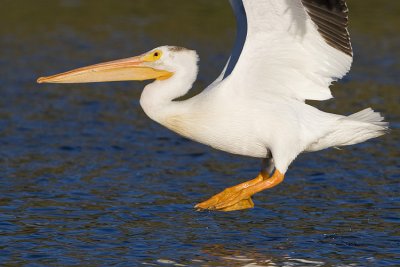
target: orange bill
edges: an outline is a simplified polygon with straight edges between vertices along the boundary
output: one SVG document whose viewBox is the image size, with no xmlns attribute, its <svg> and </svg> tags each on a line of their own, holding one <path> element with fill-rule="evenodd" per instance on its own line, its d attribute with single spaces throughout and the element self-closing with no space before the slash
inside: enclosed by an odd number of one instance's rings
<svg viewBox="0 0 400 267">
<path fill-rule="evenodd" d="M 157 79 L 161 80 L 171 77 L 173 73 L 164 70 L 160 70 L 150 67 L 142 56 L 135 57 L 112 61 L 84 67 L 47 77 L 42 77 L 37 80 L 38 83 L 89 83 L 98 82 L 121 81 L 130 81 L 135 80 L 139 81 L 153 79 Z"/>
</svg>

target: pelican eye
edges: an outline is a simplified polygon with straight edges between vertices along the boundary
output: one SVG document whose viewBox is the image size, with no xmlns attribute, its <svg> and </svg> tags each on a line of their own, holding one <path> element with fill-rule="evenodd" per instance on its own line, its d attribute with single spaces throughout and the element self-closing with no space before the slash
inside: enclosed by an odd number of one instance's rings
<svg viewBox="0 0 400 267">
<path fill-rule="evenodd" d="M 162 52 L 157 50 L 158 51 L 154 51 L 152 55 L 153 62 L 154 61 L 155 61 L 161 58 L 162 54 Z"/>
<path fill-rule="evenodd" d="M 162 53 L 163 54 L 161 50 L 158 50 L 150 52 L 143 57 L 141 58 L 146 62 L 153 62 L 158 60 L 162 57 Z"/>
</svg>

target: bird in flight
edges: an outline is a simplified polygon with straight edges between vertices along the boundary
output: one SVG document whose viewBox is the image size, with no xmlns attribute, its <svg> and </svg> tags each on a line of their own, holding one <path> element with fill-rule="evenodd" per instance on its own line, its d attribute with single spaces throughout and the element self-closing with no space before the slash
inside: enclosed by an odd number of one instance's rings
<svg viewBox="0 0 400 267">
<path fill-rule="evenodd" d="M 237 37 L 230 57 L 220 76 L 199 94 L 187 100 L 179 101 L 174 100 L 186 94 L 191 88 L 198 74 L 198 56 L 195 51 L 176 46 L 161 46 L 139 56 L 94 65 L 39 79 L 38 83 L 80 83 L 137 80 L 155 80 L 144 88 L 140 100 L 141 106 L 150 118 L 178 134 L 198 142 L 229 153 L 262 159 L 262 169 L 256 178 L 226 189 L 207 200 L 196 205 L 195 209 L 226 211 L 240 210 L 254 207 L 252 195 L 275 186 L 282 182 L 289 166 L 300 153 L 356 144 L 382 135 L 387 131 L 388 125 L 380 114 L 368 108 L 348 116 L 327 113 L 306 104 L 305 100 L 326 100 L 332 98 L 329 87 L 332 82 L 343 77 L 351 67 L 353 53 L 348 31 L 348 9 L 344 0 L 230 0 L 237 22 Z"/>
</svg>

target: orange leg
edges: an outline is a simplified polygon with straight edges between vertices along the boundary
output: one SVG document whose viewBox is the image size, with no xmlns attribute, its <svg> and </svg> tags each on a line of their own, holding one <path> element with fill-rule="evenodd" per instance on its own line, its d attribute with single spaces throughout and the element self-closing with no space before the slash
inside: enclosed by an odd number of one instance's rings
<svg viewBox="0 0 400 267">
<path fill-rule="evenodd" d="M 273 176 L 269 178 L 267 173 L 263 171 L 254 179 L 236 186 L 232 187 L 226 189 L 220 193 L 212 197 L 208 200 L 203 202 L 196 205 L 195 208 L 212 210 L 229 211 L 245 209 L 254 207 L 254 203 L 251 199 L 251 196 L 259 192 L 264 190 L 275 186 L 283 181 L 284 175 L 277 170 L 276 170 Z"/>
<path fill-rule="evenodd" d="M 260 172 L 260 174 L 254 179 L 229 188 L 227 188 L 223 191 L 215 195 L 209 199 L 203 202 L 196 205 L 195 208 L 200 209 L 213 209 L 213 208 L 220 200 L 225 198 L 228 195 L 234 194 L 244 189 L 254 185 L 260 182 L 269 177 L 268 173 L 264 172 Z M 236 204 L 237 209 L 243 209 L 250 208 L 254 207 L 254 203 L 252 202 L 251 198 L 247 198 L 249 199 L 244 199 Z"/>
</svg>

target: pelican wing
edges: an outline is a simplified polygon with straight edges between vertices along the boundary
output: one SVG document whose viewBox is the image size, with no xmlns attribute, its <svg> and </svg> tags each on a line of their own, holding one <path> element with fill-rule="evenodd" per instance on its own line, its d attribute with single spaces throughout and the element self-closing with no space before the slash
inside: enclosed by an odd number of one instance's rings
<svg viewBox="0 0 400 267">
<path fill-rule="evenodd" d="M 302 101 L 306 99 L 317 100 L 324 100 L 332 97 L 329 87 L 333 81 L 341 78 L 349 71 L 352 61 L 352 50 L 347 29 L 348 19 L 348 11 L 345 0 L 230 0 L 237 19 L 238 31 L 236 43 L 229 61 L 221 77 L 228 78 L 235 81 L 237 90 L 245 90 L 256 96 L 267 93 L 285 95 Z"/>
</svg>

